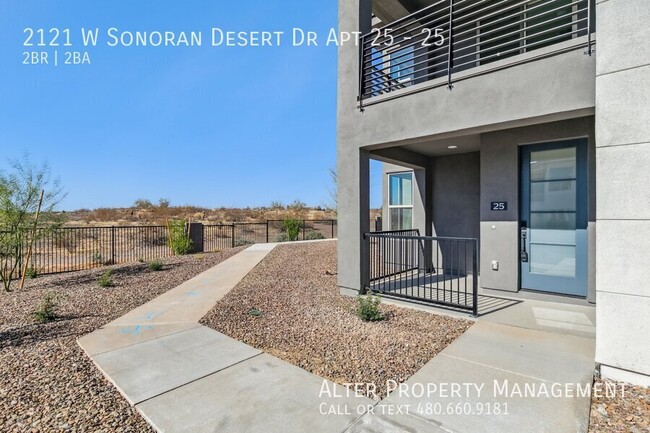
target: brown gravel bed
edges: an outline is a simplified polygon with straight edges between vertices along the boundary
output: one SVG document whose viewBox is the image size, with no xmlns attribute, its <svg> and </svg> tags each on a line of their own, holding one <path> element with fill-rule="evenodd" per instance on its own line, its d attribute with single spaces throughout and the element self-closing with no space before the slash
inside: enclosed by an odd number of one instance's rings
<svg viewBox="0 0 650 433">
<path fill-rule="evenodd" d="M 76 339 L 139 306 L 240 251 L 239 248 L 218 253 L 170 258 L 162 260 L 165 265 L 162 271 L 152 272 L 146 264 L 112 266 L 115 288 L 100 288 L 97 284 L 98 278 L 107 268 L 41 277 L 29 281 L 24 290 L 11 293 L 0 293 L 0 432 L 143 432 L 152 431 L 148 425 L 93 365 L 76 343 Z M 41 325 L 34 324 L 31 313 L 49 290 L 63 295 L 59 319 L 52 323 Z"/>
<path fill-rule="evenodd" d="M 650 388 L 639 387 L 626 384 L 624 397 L 619 393 L 614 397 L 608 397 L 601 392 L 601 396 L 592 398 L 589 433 L 650 433 Z M 603 390 L 607 384 L 614 384 L 619 392 L 622 384 L 600 380 L 596 382 Z"/>
<path fill-rule="evenodd" d="M 394 306 L 382 304 L 381 309 L 388 318 L 382 322 L 364 323 L 353 312 L 355 299 L 339 295 L 336 274 L 336 241 L 326 242 L 278 246 L 202 319 L 202 323 L 216 330 L 337 383 L 375 383 L 379 394 L 384 395 L 386 380 L 404 381 L 423 366 L 429 360 L 469 328 L 472 322 Z M 262 314 L 256 318 L 248 314 L 251 309 L 259 309 Z"/>
</svg>

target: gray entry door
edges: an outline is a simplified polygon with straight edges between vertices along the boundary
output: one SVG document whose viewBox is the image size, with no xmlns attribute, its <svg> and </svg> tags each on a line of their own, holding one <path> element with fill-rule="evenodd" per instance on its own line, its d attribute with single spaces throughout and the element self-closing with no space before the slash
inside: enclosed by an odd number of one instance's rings
<svg viewBox="0 0 650 433">
<path fill-rule="evenodd" d="M 588 212 L 587 145 L 587 139 L 565 141 L 525 146 L 521 146 L 520 207 L 520 264 L 521 288 L 577 296 L 587 296 L 587 275 L 588 257 L 587 234 Z"/>
</svg>

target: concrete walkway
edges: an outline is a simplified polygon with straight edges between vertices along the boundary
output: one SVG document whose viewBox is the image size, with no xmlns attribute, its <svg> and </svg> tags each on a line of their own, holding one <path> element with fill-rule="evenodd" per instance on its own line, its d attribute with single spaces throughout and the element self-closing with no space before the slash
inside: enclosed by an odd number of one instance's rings
<svg viewBox="0 0 650 433">
<path fill-rule="evenodd" d="M 366 406 L 374 403 L 369 399 L 347 396 L 344 388 L 199 324 L 200 319 L 274 248 L 275 244 L 262 244 L 251 247 L 90 334 L 79 339 L 78 343 L 103 373 L 138 411 L 160 432 L 297 432 L 342 432 L 364 412 Z M 341 404 L 350 409 L 350 413 L 339 413 L 335 416 L 327 416 L 320 412 Z M 323 386 L 331 393 L 321 398 Z"/>
<path fill-rule="evenodd" d="M 571 396 L 590 386 L 594 366 L 593 309 L 538 301 L 523 301 L 485 316 L 379 404 L 365 397 L 348 393 L 346 389 L 201 325 L 197 322 L 274 248 L 273 244 L 253 246 L 79 340 L 81 346 L 105 375 L 157 430 L 163 432 L 356 432 L 444 432 L 448 433 L 511 432 L 587 432 L 590 398 Z"/>
</svg>

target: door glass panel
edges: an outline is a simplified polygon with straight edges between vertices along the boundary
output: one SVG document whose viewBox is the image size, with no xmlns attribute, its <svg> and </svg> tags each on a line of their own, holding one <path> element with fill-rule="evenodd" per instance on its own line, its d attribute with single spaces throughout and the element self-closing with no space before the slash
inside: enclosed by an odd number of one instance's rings
<svg viewBox="0 0 650 433">
<path fill-rule="evenodd" d="M 544 181 L 531 183 L 531 211 L 576 211 L 576 180 L 570 180 L 568 181 Z"/>
<path fill-rule="evenodd" d="M 553 245 L 535 244 L 531 243 L 530 250 L 530 272 L 540 274 L 568 277 L 575 277 L 575 246 L 565 246 Z"/>
<path fill-rule="evenodd" d="M 530 162 L 530 223 L 529 227 L 530 245 L 530 273 L 566 277 L 575 277 L 577 184 L 576 147 L 564 148 L 530 152 Z"/>
<path fill-rule="evenodd" d="M 571 212 L 566 213 L 531 213 L 531 219 L 530 228 L 534 229 L 551 230 L 576 230 L 576 218 L 575 213 Z"/>
<path fill-rule="evenodd" d="M 576 179 L 576 148 L 572 147 L 559 149 L 531 152 L 530 157 L 531 168 L 530 173 L 532 181 L 566 179 Z"/>
</svg>

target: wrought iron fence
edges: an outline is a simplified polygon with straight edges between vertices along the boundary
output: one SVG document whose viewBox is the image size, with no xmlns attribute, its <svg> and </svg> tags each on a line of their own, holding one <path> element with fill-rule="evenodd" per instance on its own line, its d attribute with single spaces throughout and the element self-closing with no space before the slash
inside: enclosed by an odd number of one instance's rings
<svg viewBox="0 0 650 433">
<path fill-rule="evenodd" d="M 420 236 L 416 230 L 368 233 L 364 237 L 368 243 L 369 263 L 366 288 L 374 292 L 399 298 L 412 299 L 471 311 L 475 317 L 478 311 L 478 240 L 471 238 L 451 238 Z"/>
<path fill-rule="evenodd" d="M 37 230 L 29 264 L 38 274 L 48 274 L 82 270 L 108 265 L 141 261 L 149 261 L 174 255 L 168 244 L 169 235 L 167 226 L 154 226 L 68 227 L 61 228 L 46 232 Z M 190 235 L 199 245 L 194 245 L 193 252 L 212 252 L 256 243 L 277 242 L 289 240 L 328 239 L 337 237 L 337 220 L 298 220 L 299 226 L 298 238 L 291 239 L 281 235 L 285 232 L 284 221 L 269 220 L 261 223 L 241 223 L 210 225 L 202 224 L 200 236 Z M 19 278 L 27 248 L 14 254 L 19 263 L 17 269 Z"/>
<path fill-rule="evenodd" d="M 498 1 L 474 0 L 440 0 L 407 16 L 377 28 L 361 37 L 360 57 L 359 92 L 360 108 L 371 103 L 368 99 L 436 79 L 447 77 L 436 85 L 446 85 L 451 89 L 455 73 L 490 64 L 496 61 L 533 51 L 567 41 L 576 40 L 575 44 L 546 50 L 543 55 L 551 55 L 571 49 L 586 47 L 585 53 L 591 55 L 592 37 L 595 27 L 593 0 L 502 0 Z M 501 64 L 483 68 L 475 73 L 486 73 L 505 66 Z M 538 55 L 525 59 L 513 60 L 512 65 L 525 61 L 536 60 Z"/>
</svg>

